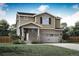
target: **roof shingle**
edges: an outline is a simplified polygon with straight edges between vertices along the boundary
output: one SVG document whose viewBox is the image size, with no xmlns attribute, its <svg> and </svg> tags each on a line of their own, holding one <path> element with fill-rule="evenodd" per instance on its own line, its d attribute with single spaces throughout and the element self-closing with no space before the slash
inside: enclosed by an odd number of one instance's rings
<svg viewBox="0 0 79 59">
<path fill-rule="evenodd" d="M 27 13 L 21 12 L 17 12 L 17 14 L 26 15 L 36 15 L 33 13 Z"/>
</svg>

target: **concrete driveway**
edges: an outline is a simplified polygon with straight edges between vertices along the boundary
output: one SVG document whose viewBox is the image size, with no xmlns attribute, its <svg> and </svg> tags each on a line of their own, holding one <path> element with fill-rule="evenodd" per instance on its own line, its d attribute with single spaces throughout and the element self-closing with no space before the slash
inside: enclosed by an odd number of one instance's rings
<svg viewBox="0 0 79 59">
<path fill-rule="evenodd" d="M 60 47 L 66 48 L 79 51 L 79 44 L 77 43 L 45 43 L 43 44 L 27 44 L 30 45 L 52 45 Z"/>
<path fill-rule="evenodd" d="M 52 45 L 62 47 L 70 49 L 79 51 L 79 44 L 73 43 L 50 43 L 52 44 L 49 43 L 48 45 Z"/>
</svg>

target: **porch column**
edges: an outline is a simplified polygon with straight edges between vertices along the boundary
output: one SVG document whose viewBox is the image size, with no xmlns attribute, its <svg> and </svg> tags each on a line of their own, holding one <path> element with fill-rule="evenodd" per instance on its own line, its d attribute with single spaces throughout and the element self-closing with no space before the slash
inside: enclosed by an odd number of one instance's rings
<svg viewBox="0 0 79 59">
<path fill-rule="evenodd" d="M 29 39 L 29 33 L 26 34 L 26 40 L 27 38 L 26 42 L 28 43 L 31 43 Z"/>
<path fill-rule="evenodd" d="M 26 38 L 27 40 L 25 41 L 29 41 L 29 33 L 26 34 Z"/>
<path fill-rule="evenodd" d="M 21 27 L 22 31 L 21 29 L 22 33 L 22 37 L 21 35 L 22 40 L 24 40 L 24 29 L 22 28 Z"/>
<path fill-rule="evenodd" d="M 40 36 L 40 29 L 38 27 L 38 33 L 37 38 L 39 42 Z"/>
</svg>

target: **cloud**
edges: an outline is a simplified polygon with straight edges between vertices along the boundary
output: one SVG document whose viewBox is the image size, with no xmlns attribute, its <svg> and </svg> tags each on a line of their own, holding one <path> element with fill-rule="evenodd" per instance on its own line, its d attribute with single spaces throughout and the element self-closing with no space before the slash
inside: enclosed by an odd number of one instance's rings
<svg viewBox="0 0 79 59">
<path fill-rule="evenodd" d="M 4 6 L 6 4 L 4 3 L 0 3 L 0 6 Z"/>
<path fill-rule="evenodd" d="M 79 5 L 77 4 L 76 4 L 72 6 L 72 8 L 77 9 L 79 9 Z"/>
<path fill-rule="evenodd" d="M 66 22 L 68 25 L 69 26 L 74 26 L 77 21 L 79 21 L 79 11 L 70 16 L 66 16 L 61 19 L 62 22 Z"/>
<path fill-rule="evenodd" d="M 48 11 L 49 7 L 48 5 L 40 5 L 37 10 L 40 12 L 44 12 Z"/>
<path fill-rule="evenodd" d="M 38 14 L 43 12 L 47 12 L 49 8 L 49 6 L 47 5 L 40 5 L 39 7 L 28 12 L 33 13 L 37 13 Z"/>
<path fill-rule="evenodd" d="M 4 10 L 0 10 L 0 15 L 4 16 L 6 13 L 6 11 Z"/>
<path fill-rule="evenodd" d="M 0 19 L 5 18 L 6 13 L 8 9 L 5 7 L 9 6 L 4 3 L 0 3 Z"/>
</svg>

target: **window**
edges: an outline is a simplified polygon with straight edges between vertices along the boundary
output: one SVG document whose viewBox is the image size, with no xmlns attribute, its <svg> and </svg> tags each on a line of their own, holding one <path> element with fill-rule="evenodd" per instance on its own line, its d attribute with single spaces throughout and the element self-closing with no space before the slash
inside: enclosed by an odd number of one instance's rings
<svg viewBox="0 0 79 59">
<path fill-rule="evenodd" d="M 47 17 L 43 17 L 42 22 L 42 24 L 47 25 L 49 24 L 49 18 Z"/>
<path fill-rule="evenodd" d="M 42 17 L 40 17 L 40 24 L 42 24 Z"/>
<path fill-rule="evenodd" d="M 46 18 L 42 20 L 42 24 L 49 24 L 49 20 L 50 19 Z"/>
<path fill-rule="evenodd" d="M 49 18 L 49 24 L 51 24 L 51 18 Z"/>
<path fill-rule="evenodd" d="M 51 24 L 51 18 L 45 17 L 41 18 L 43 17 L 40 17 L 40 24 L 44 24 L 45 25 Z"/>
</svg>

